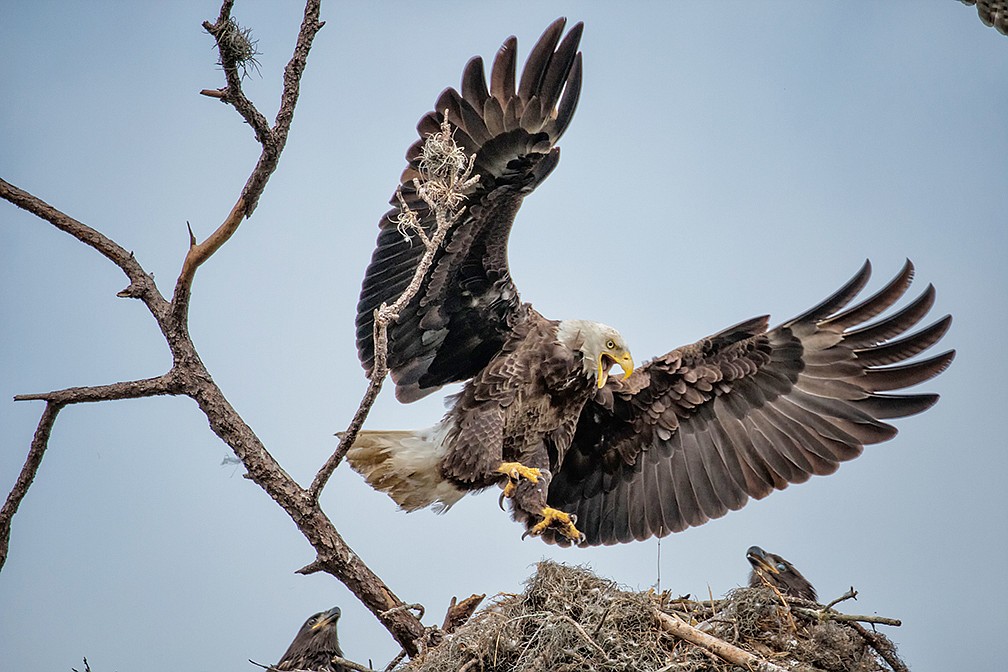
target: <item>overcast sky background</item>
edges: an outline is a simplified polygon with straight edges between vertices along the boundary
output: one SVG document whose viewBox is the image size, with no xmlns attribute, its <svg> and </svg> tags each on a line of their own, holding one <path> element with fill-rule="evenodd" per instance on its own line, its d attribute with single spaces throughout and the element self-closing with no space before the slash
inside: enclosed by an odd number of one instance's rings
<svg viewBox="0 0 1008 672">
<path fill-rule="evenodd" d="M 914 296 L 932 281 L 939 291 L 933 319 L 951 311 L 956 319 L 943 344 L 960 352 L 950 371 L 923 387 L 944 397 L 926 414 L 899 422 L 900 434 L 828 476 L 786 490 L 661 543 L 661 588 L 716 597 L 746 581 L 745 548 L 756 543 L 793 561 L 828 601 L 853 585 L 861 592 L 848 610 L 902 618 L 903 627 L 885 629 L 915 671 L 996 668 L 1008 657 L 1006 443 L 1001 425 L 1008 402 L 1003 336 L 1008 331 L 1006 197 L 1008 190 L 1008 41 L 957 1 L 880 3 L 450 3 L 437 10 L 411 3 L 326 3 L 287 147 L 254 216 L 196 276 L 190 326 L 202 358 L 229 399 L 289 472 L 305 484 L 331 451 L 366 387 L 355 353 L 353 319 L 359 284 L 418 120 L 474 53 L 490 59 L 506 36 L 518 35 L 520 64 L 546 25 L 559 14 L 585 21 L 583 94 L 556 171 L 523 206 L 510 243 L 512 271 L 522 295 L 547 316 L 595 318 L 620 328 L 639 362 L 760 313 L 782 322 L 828 295 L 871 257 L 877 289 L 910 257 L 919 269 Z M 94 672 L 255 670 L 246 659 L 275 663 L 306 616 L 336 604 L 344 610 L 340 629 L 346 655 L 382 668 L 399 649 L 373 618 L 335 578 L 293 574 L 314 555 L 289 518 L 235 467 L 220 464 L 229 453 L 186 397 L 68 407 L 60 415 L 37 480 L 14 520 L 10 556 L 0 576 L 0 668 L 67 671 L 86 655 Z M 199 25 L 220 11 L 215 3 L 70 3 L 42 1 L 7 5 L 0 23 L 0 175 L 130 248 L 169 294 L 186 249 L 186 220 L 202 240 L 225 218 L 260 152 L 235 110 L 197 93 L 223 84 L 212 40 Z M 14 484 L 43 405 L 10 400 L 17 394 L 158 375 L 171 364 L 167 348 L 142 303 L 115 298 L 126 277 L 97 253 L 5 202 L 0 207 L 0 495 Z M 658 577 L 657 542 L 565 551 L 520 538 L 522 529 L 497 509 L 496 493 L 466 498 L 446 515 L 402 513 L 343 465 L 322 495 L 325 508 L 350 545 L 406 601 L 426 604 L 429 624 L 439 624 L 451 596 L 518 591 L 541 557 L 582 564 L 633 589 L 647 589 Z M 246 80 L 246 93 L 271 120 L 302 14 L 296 3 L 239 2 L 234 14 L 259 39 L 261 73 Z M 441 395 L 402 407 L 387 388 L 367 423 L 372 428 L 426 427 L 442 416 Z"/>
</svg>

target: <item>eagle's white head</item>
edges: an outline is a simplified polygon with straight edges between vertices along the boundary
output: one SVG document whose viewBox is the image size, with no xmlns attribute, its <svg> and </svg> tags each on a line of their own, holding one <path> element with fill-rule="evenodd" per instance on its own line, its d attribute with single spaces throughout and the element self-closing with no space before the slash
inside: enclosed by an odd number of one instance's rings
<svg viewBox="0 0 1008 672">
<path fill-rule="evenodd" d="M 607 325 L 587 320 L 565 320 L 560 322 L 557 331 L 557 341 L 569 348 L 582 353 L 584 371 L 587 376 L 595 379 L 598 388 L 603 387 L 607 381 L 609 369 L 616 363 L 624 371 L 624 380 L 631 374 L 634 368 L 633 360 L 622 336 L 617 330 Z"/>
</svg>

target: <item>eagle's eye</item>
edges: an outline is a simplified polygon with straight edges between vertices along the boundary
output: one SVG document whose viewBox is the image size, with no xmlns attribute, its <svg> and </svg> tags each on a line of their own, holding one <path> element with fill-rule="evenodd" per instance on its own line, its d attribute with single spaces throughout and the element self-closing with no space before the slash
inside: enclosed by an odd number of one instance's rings
<svg viewBox="0 0 1008 672">
<path fill-rule="evenodd" d="M 606 348 L 609 349 L 615 349 L 616 346 L 614 341 L 610 339 L 606 343 Z"/>
<path fill-rule="evenodd" d="M 782 563 L 777 563 L 776 567 L 780 572 L 786 571 L 787 567 Z"/>
</svg>

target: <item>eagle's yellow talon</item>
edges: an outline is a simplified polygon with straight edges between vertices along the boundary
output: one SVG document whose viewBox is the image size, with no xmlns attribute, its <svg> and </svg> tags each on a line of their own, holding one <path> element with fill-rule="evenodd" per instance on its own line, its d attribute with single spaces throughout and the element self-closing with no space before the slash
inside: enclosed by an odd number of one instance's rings
<svg viewBox="0 0 1008 672">
<path fill-rule="evenodd" d="M 506 483 L 503 489 L 502 498 L 507 498 L 512 497 L 517 487 L 514 480 L 509 479 Z"/>
<path fill-rule="evenodd" d="M 582 533 L 575 527 L 575 517 L 569 514 L 551 507 L 544 507 L 540 513 L 543 519 L 528 531 L 533 535 L 539 535 L 551 526 L 557 527 L 561 534 L 576 543 L 579 543 L 583 537 Z"/>
<path fill-rule="evenodd" d="M 517 462 L 502 462 L 496 471 L 508 477 L 509 481 L 508 486 L 517 481 L 523 478 L 533 483 L 537 483 L 541 475 L 541 471 L 537 468 L 529 467 Z"/>
</svg>

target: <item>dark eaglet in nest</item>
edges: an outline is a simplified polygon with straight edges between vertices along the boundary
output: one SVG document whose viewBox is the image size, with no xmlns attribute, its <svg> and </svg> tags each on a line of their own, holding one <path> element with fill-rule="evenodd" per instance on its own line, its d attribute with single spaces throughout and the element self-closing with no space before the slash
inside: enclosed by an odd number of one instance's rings
<svg viewBox="0 0 1008 672">
<path fill-rule="evenodd" d="M 746 557 L 752 567 L 749 579 L 749 586 L 754 587 L 765 585 L 773 586 L 784 595 L 806 599 L 815 602 L 817 598 L 816 590 L 812 585 L 790 562 L 778 555 L 766 552 L 758 546 L 752 546 L 747 550 Z"/>
<path fill-rule="evenodd" d="M 375 364 L 374 311 L 397 300 L 407 289 L 437 228 L 437 214 L 424 199 L 431 159 L 425 140 L 448 128 L 464 156 L 474 157 L 458 213 L 415 294 L 388 328 L 388 364 L 399 401 L 413 402 L 452 382 L 467 381 L 442 420 L 426 430 L 361 432 L 346 456 L 354 469 L 407 510 L 448 508 L 468 492 L 500 486 L 516 520 L 549 543 L 592 545 L 642 540 L 699 525 L 796 482 L 836 471 L 841 462 L 858 457 L 864 446 L 893 438 L 897 429 L 883 421 L 920 413 L 938 401 L 935 394 L 889 394 L 935 377 L 952 362 L 954 351 L 906 363 L 941 339 L 951 324 L 949 315 L 916 332 L 908 333 L 931 310 L 935 295 L 932 285 L 903 308 L 885 313 L 909 290 L 914 270 L 910 262 L 876 294 L 854 304 L 872 274 L 868 262 L 846 284 L 815 307 L 770 329 L 768 316 L 754 317 L 636 367 L 623 337 L 612 327 L 582 319 L 549 320 L 521 300 L 507 268 L 507 241 L 520 204 L 558 165 L 560 139 L 573 117 L 583 80 L 579 22 L 564 35 L 564 18 L 548 26 L 516 78 L 517 39 L 509 37 L 497 53 L 487 82 L 481 57 L 472 58 L 463 71 L 460 89 L 447 88 L 417 126 L 421 138 L 410 149 L 392 210 L 380 220 L 377 244 L 363 281 L 356 322 L 358 355 L 369 376 Z M 593 259 L 577 283 L 605 274 L 606 266 Z M 608 376 L 613 364 L 624 369 L 621 377 Z M 686 281 L 662 277 L 663 286 Z"/>
<path fill-rule="evenodd" d="M 349 672 L 349 668 L 332 662 L 332 656 L 343 657 L 337 633 L 337 623 L 341 613 L 339 607 L 333 607 L 327 611 L 316 613 L 306 620 L 277 664 L 270 669 L 283 670 L 307 670 L 315 672 Z"/>
</svg>

